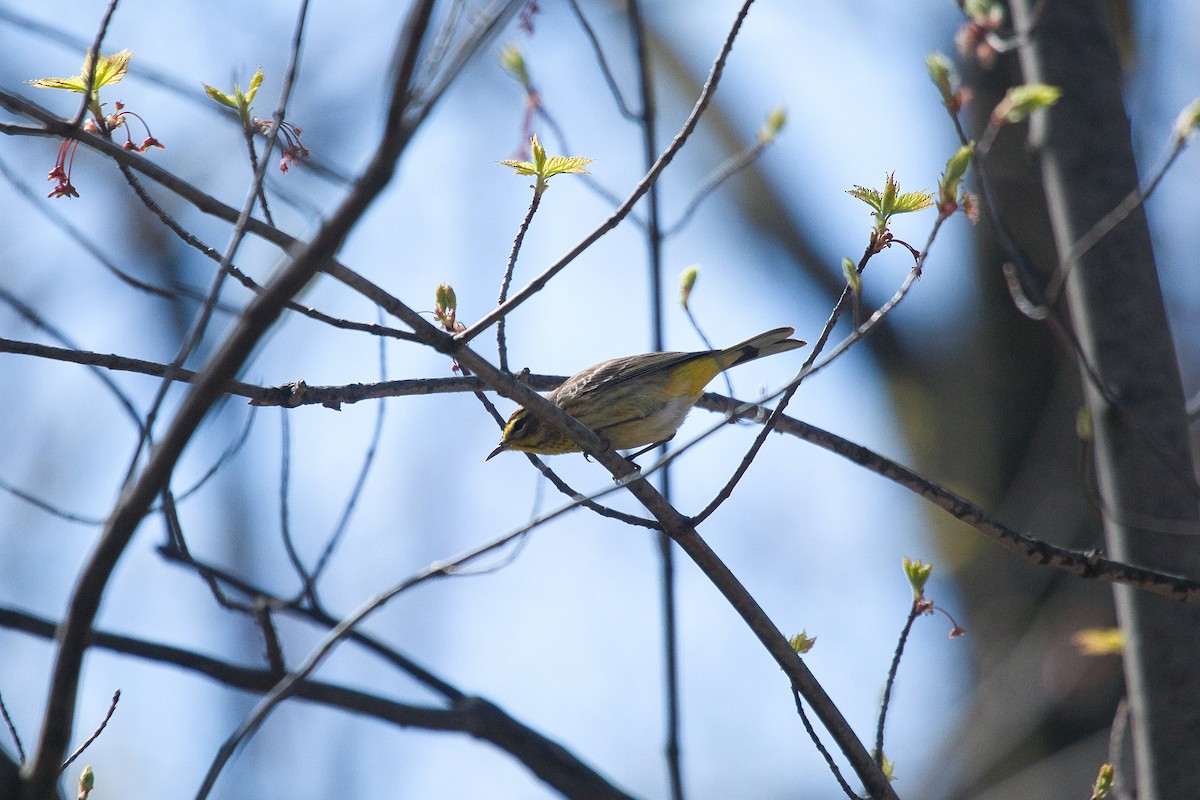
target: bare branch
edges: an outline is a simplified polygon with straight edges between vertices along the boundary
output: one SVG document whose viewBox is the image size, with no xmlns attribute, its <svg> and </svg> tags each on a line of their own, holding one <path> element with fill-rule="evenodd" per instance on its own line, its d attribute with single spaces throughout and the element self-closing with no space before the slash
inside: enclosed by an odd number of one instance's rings
<svg viewBox="0 0 1200 800">
<path fill-rule="evenodd" d="M 296 689 L 295 696 L 299 699 L 403 726 L 442 731 L 457 731 L 491 742 L 517 759 L 551 787 L 569 797 L 624 798 L 628 797 L 564 747 L 511 717 L 501 709 L 483 699 L 454 692 L 447 710 L 402 703 L 380 696 L 319 681 L 308 680 Z M 93 646 L 159 663 L 169 664 L 209 677 L 227 687 L 260 693 L 268 691 L 278 678 L 270 672 L 232 664 L 184 649 L 96 630 L 92 635 Z M 43 639 L 53 640 L 56 624 L 24 612 L 0 607 L 0 627 L 20 630 Z"/>
<path fill-rule="evenodd" d="M 18 753 L 19 761 L 21 764 L 25 763 L 26 757 L 22 742 L 9 713 L 3 701 L 0 697 L 0 712 L 8 729 Z"/>
<path fill-rule="evenodd" d="M 459 343 L 467 343 L 540 290 L 579 255 L 614 228 L 629 214 L 633 207 L 657 180 L 660 174 L 673 159 L 693 132 L 700 118 L 710 102 L 722 75 L 730 52 L 753 0 L 745 0 L 713 64 L 702 90 L 687 119 L 671 143 L 658 158 L 622 204 L 603 222 L 567 253 L 504 303 L 484 316 L 466 331 L 455 336 Z"/>
<path fill-rule="evenodd" d="M 114 692 L 110 705 L 104 718 L 88 739 L 67 758 L 61 766 L 60 773 L 65 771 L 101 734 L 106 727 L 114 712 L 120 699 L 121 693 L 119 689 Z"/>
<path fill-rule="evenodd" d="M 151 453 L 140 475 L 125 489 L 75 587 L 62 626 L 40 741 L 28 773 L 27 790 L 31 800 L 49 798 L 70 734 L 80 670 L 90 628 L 111 573 L 155 496 L 165 487 L 180 454 L 211 407 L 264 334 L 282 312 L 285 304 L 327 265 L 355 223 L 392 178 L 397 160 L 414 132 L 405 115 L 420 36 L 428 22 L 431 1 L 416 6 L 417 18 L 425 21 L 409 29 L 417 33 L 410 42 L 411 55 L 397 73 L 392 89 L 386 123 L 380 144 L 357 185 L 309 244 L 296 250 L 291 263 L 282 269 L 251 303 L 185 397 L 158 447 Z"/>
</svg>

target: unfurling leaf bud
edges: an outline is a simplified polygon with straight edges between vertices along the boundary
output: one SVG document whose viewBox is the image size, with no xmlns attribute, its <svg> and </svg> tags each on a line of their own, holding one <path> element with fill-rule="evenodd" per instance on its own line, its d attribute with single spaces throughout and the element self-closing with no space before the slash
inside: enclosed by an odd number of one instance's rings
<svg viewBox="0 0 1200 800">
<path fill-rule="evenodd" d="M 925 564 L 919 560 L 914 561 L 906 557 L 903 560 L 903 568 L 906 576 L 914 592 L 914 597 L 918 599 L 922 598 L 925 585 L 932 571 L 932 564 Z"/>
<path fill-rule="evenodd" d="M 697 280 L 699 269 L 698 265 L 692 265 L 685 269 L 681 274 L 679 283 L 680 287 L 680 301 L 683 308 L 687 311 L 690 294 Z"/>
</svg>

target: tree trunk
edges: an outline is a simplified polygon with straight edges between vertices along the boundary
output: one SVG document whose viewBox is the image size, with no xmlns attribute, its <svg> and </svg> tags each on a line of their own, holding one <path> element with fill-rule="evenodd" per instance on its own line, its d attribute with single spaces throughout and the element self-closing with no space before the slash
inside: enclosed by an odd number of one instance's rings
<svg viewBox="0 0 1200 800">
<path fill-rule="evenodd" d="M 1093 428 L 1094 466 L 1108 549 L 1116 559 L 1200 577 L 1200 548 L 1196 544 L 1198 505 L 1181 383 L 1144 215 L 1140 206 L 1098 243 L 1072 262 L 1064 294 L 1080 349 L 1080 371 Z M 1060 86 L 1064 97 L 1055 107 L 1030 121 L 1030 143 L 1039 158 L 1059 259 L 1064 261 L 1073 245 L 1137 186 L 1137 176 L 1120 89 L 1120 70 L 1101 0 L 1042 2 L 1012 0 L 1015 30 L 1029 33 L 1029 42 L 1019 49 L 1024 80 Z M 1200 750 L 1200 673 L 1194 662 L 1200 639 L 1200 610 L 1120 587 L 1115 590 L 1118 617 L 1126 636 L 1125 673 L 1131 713 L 1138 800 L 1164 800 L 1196 796 L 1195 759 Z"/>
</svg>

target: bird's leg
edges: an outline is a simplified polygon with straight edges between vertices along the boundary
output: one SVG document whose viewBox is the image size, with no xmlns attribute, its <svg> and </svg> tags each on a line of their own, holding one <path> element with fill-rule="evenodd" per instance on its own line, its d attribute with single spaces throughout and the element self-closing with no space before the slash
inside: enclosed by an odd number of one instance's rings
<svg viewBox="0 0 1200 800">
<path fill-rule="evenodd" d="M 644 454 L 665 444 L 674 438 L 674 434 L 666 439 L 648 445 L 642 449 L 629 456 L 626 456 L 627 460 L 631 461 Z"/>
</svg>

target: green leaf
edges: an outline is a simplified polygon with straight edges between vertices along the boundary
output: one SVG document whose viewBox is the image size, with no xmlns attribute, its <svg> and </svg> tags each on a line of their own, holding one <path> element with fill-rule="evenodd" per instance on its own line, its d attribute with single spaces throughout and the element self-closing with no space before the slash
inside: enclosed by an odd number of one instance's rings
<svg viewBox="0 0 1200 800">
<path fill-rule="evenodd" d="M 537 175 L 537 171 L 536 166 L 532 163 L 527 161 L 507 160 L 496 162 L 500 165 L 509 167 L 514 169 L 518 175 Z"/>
<path fill-rule="evenodd" d="M 238 83 L 234 83 L 232 93 L 226 93 L 207 84 L 203 84 L 207 95 L 212 99 L 220 104 L 236 111 L 244 127 L 249 131 L 251 124 L 251 117 L 252 103 L 264 79 L 264 71 L 260 66 L 253 75 L 250 81 L 249 87 L 245 92 Z"/>
<path fill-rule="evenodd" d="M 1071 641 L 1081 654 L 1089 656 L 1116 655 L 1123 653 L 1125 644 L 1123 632 L 1120 628 L 1089 628 L 1080 630 L 1071 636 Z"/>
<path fill-rule="evenodd" d="M 842 262 L 842 268 L 848 284 L 855 295 L 861 295 L 861 276 L 855 266 L 854 262 L 848 257 L 843 257 Z"/>
<path fill-rule="evenodd" d="M 548 178 L 560 174 L 589 174 L 585 166 L 592 163 L 593 159 L 581 157 L 574 157 L 555 156 L 544 159 L 541 170 L 543 177 Z"/>
<path fill-rule="evenodd" d="M 894 208 L 899 189 L 899 185 L 894 178 L 894 173 L 890 173 L 886 178 L 885 185 L 880 201 L 880 213 L 886 216 L 890 216 L 892 208 Z"/>
<path fill-rule="evenodd" d="M 1009 124 L 1021 122 L 1036 110 L 1047 108 L 1055 104 L 1062 97 L 1062 89 L 1045 84 L 1036 83 L 1011 87 L 1006 93 L 1005 97 L 996 107 L 992 115 L 993 124 Z"/>
<path fill-rule="evenodd" d="M 509 72 L 524 88 L 529 89 L 531 85 L 529 73 L 522 53 L 516 44 L 509 44 L 500 51 L 500 62 L 503 68 Z"/>
<path fill-rule="evenodd" d="M 94 99 L 101 87 L 118 83 L 126 74 L 130 60 L 133 54 L 129 49 L 107 56 L 101 56 L 96 65 L 93 83 L 92 98 Z M 79 93 L 86 93 L 88 73 L 91 69 L 92 55 L 90 50 L 85 58 L 80 76 L 68 78 L 46 78 L 31 80 L 31 84 L 40 88 L 62 89 Z"/>
<path fill-rule="evenodd" d="M 1182 110 L 1174 125 L 1174 134 L 1177 145 L 1183 144 L 1200 126 L 1200 99 L 1199 97 Z"/>
<path fill-rule="evenodd" d="M 535 191 L 539 193 L 545 190 L 548 179 L 559 174 L 588 174 L 585 165 L 592 163 L 592 159 L 581 157 L 554 156 L 548 157 L 537 136 L 533 135 L 531 139 L 531 151 L 532 161 L 504 160 L 497 163 L 514 169 L 518 175 L 531 175 L 536 177 Z"/>
<path fill-rule="evenodd" d="M 96 65 L 94 86 L 97 90 L 102 87 L 115 84 L 121 81 L 127 72 L 133 52 L 127 49 L 108 56 L 101 56 Z M 89 71 L 91 58 L 91 51 L 85 60 L 82 73 L 85 80 Z"/>
<path fill-rule="evenodd" d="M 939 52 L 934 52 L 927 55 L 926 60 L 927 71 L 932 81 L 939 89 L 943 95 L 949 95 L 950 89 L 952 66 L 949 58 Z"/>
<path fill-rule="evenodd" d="M 808 637 L 805 630 L 789 639 L 789 644 L 793 650 L 799 655 L 807 654 L 815 644 L 817 637 Z"/>
<path fill-rule="evenodd" d="M 847 193 L 861 200 L 869 205 L 877 214 L 882 213 L 882 205 L 883 199 L 881 193 L 876 189 L 855 185 L 852 190 L 847 190 Z"/>
<path fill-rule="evenodd" d="M 1091 800 L 1104 800 L 1109 797 L 1112 789 L 1115 773 L 1114 765 L 1110 763 L 1105 763 L 1100 768 L 1095 782 L 1093 788 Z"/>
<path fill-rule="evenodd" d="M 960 183 L 974 156 L 974 143 L 972 142 L 959 148 L 953 156 L 949 159 L 941 180 L 941 184 Z"/>
<path fill-rule="evenodd" d="M 933 206 L 933 197 L 931 193 L 926 191 L 916 191 L 901 194 L 895 198 L 892 207 L 892 214 L 913 212 L 922 210 Z"/>
<path fill-rule="evenodd" d="M 438 308 L 451 310 L 456 309 L 457 303 L 456 294 L 452 286 L 445 283 L 438 285 L 435 291 L 435 299 Z"/>
<path fill-rule="evenodd" d="M 946 213 L 952 213 L 958 202 L 959 188 L 966 170 L 971 163 L 974 156 L 974 142 L 959 148 L 956 152 L 948 161 L 945 170 L 939 180 L 939 202 Z"/>
<path fill-rule="evenodd" d="M 226 106 L 232 109 L 236 110 L 238 106 L 234 99 L 225 93 L 213 86 L 206 84 L 202 84 L 208 97 L 222 105 Z"/>
<path fill-rule="evenodd" d="M 915 599 L 919 599 L 923 597 L 924 588 L 932 570 L 932 564 L 925 564 L 919 560 L 914 561 L 906 557 L 903 560 L 903 570 L 913 590 Z"/>
<path fill-rule="evenodd" d="M 540 143 L 536 134 L 531 137 L 531 153 L 536 172 L 539 176 L 543 176 L 546 160 L 546 153 L 544 148 Z"/>
<path fill-rule="evenodd" d="M 933 202 L 932 194 L 924 191 L 903 193 L 899 191 L 899 184 L 894 178 L 894 174 L 889 174 L 885 180 L 884 191 L 855 185 L 848 193 L 868 204 L 877 218 L 877 228 L 885 228 L 893 215 L 918 211 L 931 206 Z"/>
<path fill-rule="evenodd" d="M 929 53 L 926 59 L 927 70 L 931 80 L 941 95 L 943 103 L 948 109 L 957 110 L 959 106 L 953 87 L 953 75 L 952 66 L 949 58 L 939 52 Z"/>
<path fill-rule="evenodd" d="M 264 79 L 264 71 L 260 66 L 253 75 L 248 89 L 244 95 L 244 99 L 247 109 L 253 101 L 256 94 Z"/>
<path fill-rule="evenodd" d="M 776 107 L 769 113 L 767 118 L 763 127 L 759 132 L 758 137 L 759 141 L 766 142 L 772 142 L 787 122 L 787 113 L 785 108 L 781 107 Z"/>
<path fill-rule="evenodd" d="M 680 300 L 682 308 L 688 309 L 688 304 L 692 290 L 698 278 L 699 269 L 698 265 L 693 265 L 688 267 L 681 273 L 679 282 L 680 290 Z"/>
<path fill-rule="evenodd" d="M 86 82 L 84 78 L 76 76 L 71 78 L 46 78 L 30 80 L 29 83 L 37 87 L 42 88 L 62 89 L 82 93 L 86 90 Z"/>
</svg>

